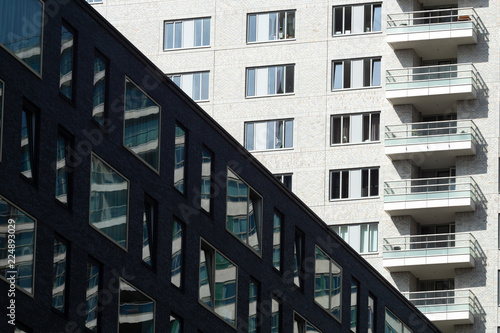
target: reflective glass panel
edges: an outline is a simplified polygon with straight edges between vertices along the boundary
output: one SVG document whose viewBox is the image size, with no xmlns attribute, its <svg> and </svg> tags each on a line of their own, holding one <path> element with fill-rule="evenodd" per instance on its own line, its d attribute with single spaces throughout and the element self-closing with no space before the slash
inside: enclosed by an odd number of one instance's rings
<svg viewBox="0 0 500 333">
<path fill-rule="evenodd" d="M 201 186 L 201 206 L 205 211 L 210 212 L 211 201 L 211 164 L 212 156 L 206 149 L 202 149 L 202 163 Z"/>
<path fill-rule="evenodd" d="M 85 324 L 86 328 L 92 332 L 97 332 L 97 324 L 99 312 L 98 310 L 99 294 L 98 296 L 99 288 L 99 279 L 100 271 L 99 266 L 89 262 L 87 264 L 87 278 L 86 301 L 86 311 Z"/>
<path fill-rule="evenodd" d="M 66 245 L 60 241 L 56 239 L 54 242 L 53 265 L 53 277 L 52 300 L 52 306 L 61 312 L 65 312 L 65 305 L 66 273 L 66 251 L 67 253 Z"/>
<path fill-rule="evenodd" d="M 56 199 L 65 204 L 69 203 L 68 202 L 68 172 L 66 164 L 67 154 L 67 141 L 65 137 L 61 135 L 58 135 L 57 145 L 56 178 L 56 193 L 55 195 Z"/>
<path fill-rule="evenodd" d="M 134 333 L 138 332 L 145 333 L 154 333 L 155 301 L 138 290 L 130 284 L 121 279 L 120 280 L 119 309 L 119 324 L 118 333 Z"/>
<path fill-rule="evenodd" d="M 174 220 L 173 224 L 172 239 L 172 258 L 171 279 L 171 283 L 178 287 L 181 287 L 182 267 L 182 251 L 183 229 L 182 224 Z"/>
<path fill-rule="evenodd" d="M 61 47 L 60 70 L 60 91 L 63 95 L 69 99 L 72 99 L 73 85 L 72 86 L 73 76 L 73 53 L 74 37 L 73 33 L 69 31 L 69 29 L 62 25 L 61 40 Z"/>
<path fill-rule="evenodd" d="M 104 125 L 106 90 L 106 63 L 101 57 L 97 56 L 94 59 L 94 67 L 93 90 L 93 109 L 92 113 L 93 119 L 99 123 L 100 125 Z"/>
<path fill-rule="evenodd" d="M 249 292 L 249 312 L 248 333 L 253 333 L 257 332 L 257 325 L 258 321 L 257 318 L 257 314 L 258 290 L 259 289 L 257 283 L 250 281 Z"/>
<path fill-rule="evenodd" d="M 186 133 L 181 127 L 176 124 L 175 129 L 175 147 L 174 182 L 174 187 L 182 193 L 184 193 L 185 164 L 185 157 Z"/>
<path fill-rule="evenodd" d="M 236 320 L 236 292 L 237 288 L 236 284 L 237 268 L 223 256 L 216 251 L 215 262 L 215 275 L 214 298 L 214 311 L 224 319 L 234 325 Z"/>
<path fill-rule="evenodd" d="M 279 214 L 275 213 L 274 212 L 273 229 L 273 265 L 276 269 L 280 270 L 281 266 L 281 218 Z"/>
<path fill-rule="evenodd" d="M 35 144 L 36 132 L 35 134 L 36 126 L 36 118 L 35 113 L 26 110 L 22 110 L 22 118 L 21 141 L 21 159 L 20 164 L 21 170 L 21 174 L 32 181 L 34 177 L 33 171 L 34 167 Z"/>
</svg>

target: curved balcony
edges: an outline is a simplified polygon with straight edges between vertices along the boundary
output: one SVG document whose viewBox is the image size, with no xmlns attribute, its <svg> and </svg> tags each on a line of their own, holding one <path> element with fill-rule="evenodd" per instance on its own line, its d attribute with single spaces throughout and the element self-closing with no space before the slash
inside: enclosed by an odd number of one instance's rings
<svg viewBox="0 0 500 333">
<path fill-rule="evenodd" d="M 473 44 L 477 44 L 478 26 L 478 17 L 473 7 L 468 8 L 456 8 L 406 12 L 387 15 L 387 41 L 393 49 L 413 49 L 424 59 L 434 59 L 438 54 L 441 59 L 457 58 L 457 45 Z"/>
</svg>

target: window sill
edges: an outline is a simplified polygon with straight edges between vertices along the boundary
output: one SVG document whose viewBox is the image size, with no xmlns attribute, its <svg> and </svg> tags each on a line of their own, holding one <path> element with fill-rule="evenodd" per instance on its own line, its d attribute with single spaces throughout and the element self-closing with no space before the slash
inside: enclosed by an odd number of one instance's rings
<svg viewBox="0 0 500 333">
<path fill-rule="evenodd" d="M 341 34 L 333 34 L 332 36 L 333 38 L 342 37 L 357 36 L 361 36 L 372 35 L 381 34 L 383 33 L 381 29 L 380 31 L 376 31 L 357 33 Z"/>
<path fill-rule="evenodd" d="M 205 46 L 201 46 L 185 47 L 177 48 L 167 49 L 163 49 L 164 52 L 178 51 L 187 50 L 205 49 L 211 48 L 211 45 L 207 45 Z"/>
<path fill-rule="evenodd" d="M 363 200 L 376 199 L 380 199 L 380 196 L 370 196 L 370 197 L 352 198 L 333 199 L 329 199 L 329 202 L 341 202 L 354 201 Z"/>
<path fill-rule="evenodd" d="M 290 148 L 277 148 L 273 149 L 255 150 L 249 150 L 250 153 L 262 153 L 269 152 L 286 151 L 290 151 L 295 149 L 292 147 Z"/>
<path fill-rule="evenodd" d="M 269 97 L 286 96 L 290 96 L 295 95 L 295 92 L 291 93 L 287 93 L 277 94 L 268 95 L 252 96 L 245 96 L 247 100 L 248 99 L 265 98 Z"/>
<path fill-rule="evenodd" d="M 208 99 L 206 100 L 193 100 L 197 103 L 207 103 L 211 101 Z"/>
<path fill-rule="evenodd" d="M 371 86 L 367 87 L 351 88 L 350 88 L 332 89 L 331 92 L 336 92 L 340 91 L 344 92 L 353 91 L 364 90 L 375 89 L 382 88 L 381 84 L 380 86 Z"/>
<path fill-rule="evenodd" d="M 270 43 L 279 43 L 283 42 L 296 41 L 296 38 L 287 38 L 285 39 L 281 39 L 262 41 L 253 41 L 251 42 L 247 41 L 247 45 L 260 45 Z"/>
<path fill-rule="evenodd" d="M 379 140 L 377 141 L 368 141 L 353 143 L 340 143 L 330 144 L 330 147 L 334 148 L 335 147 L 355 146 L 364 145 L 378 144 L 382 141 Z"/>
</svg>

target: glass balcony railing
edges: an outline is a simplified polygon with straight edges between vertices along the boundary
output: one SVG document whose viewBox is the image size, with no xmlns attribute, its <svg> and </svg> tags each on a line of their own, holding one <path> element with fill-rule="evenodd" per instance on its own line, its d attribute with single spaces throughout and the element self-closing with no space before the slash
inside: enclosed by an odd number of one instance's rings
<svg viewBox="0 0 500 333">
<path fill-rule="evenodd" d="M 416 11 L 391 14 L 387 14 L 387 34 L 413 33 L 438 31 L 447 30 L 472 29 L 476 34 L 478 31 L 478 16 L 473 7 L 466 8 L 458 8 Z"/>
<path fill-rule="evenodd" d="M 458 312 L 469 311 L 473 316 L 476 311 L 476 298 L 472 291 L 464 289 L 456 289 L 454 290 L 411 292 L 403 292 L 403 295 L 409 299 L 411 303 L 415 305 L 422 313 L 427 314 L 439 312 Z"/>
<path fill-rule="evenodd" d="M 400 69 L 386 70 L 386 90 L 410 89 L 419 88 L 441 87 L 459 85 L 472 85 L 476 90 L 478 87 L 478 75 L 477 70 L 474 65 L 470 64 L 453 64 L 430 66 L 412 67 Z"/>
<path fill-rule="evenodd" d="M 399 237 L 384 238 L 383 255 L 383 259 L 410 258 L 429 256 L 441 256 L 464 255 L 469 255 L 474 258 L 478 257 L 478 245 L 476 240 L 471 233 L 452 233 L 448 234 L 418 235 Z"/>
<path fill-rule="evenodd" d="M 449 177 L 427 178 L 384 182 L 384 202 L 412 201 L 423 200 L 452 199 L 463 198 L 469 198 L 476 202 L 478 197 L 478 190 L 476 182 L 470 177 L 467 176 L 463 177 Z"/>
<path fill-rule="evenodd" d="M 385 145 L 388 146 L 426 144 L 441 143 L 463 141 L 471 141 L 475 145 L 478 141 L 478 129 L 472 120 L 452 120 L 448 121 L 424 122 L 387 126 L 385 128 Z"/>
</svg>

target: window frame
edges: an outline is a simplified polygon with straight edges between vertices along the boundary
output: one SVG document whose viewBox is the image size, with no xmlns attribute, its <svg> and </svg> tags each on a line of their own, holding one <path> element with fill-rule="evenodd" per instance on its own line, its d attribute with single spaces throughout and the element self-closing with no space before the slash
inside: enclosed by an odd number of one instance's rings
<svg viewBox="0 0 500 333">
<path fill-rule="evenodd" d="M 188 151 L 189 147 L 188 145 L 189 137 L 189 133 L 186 127 L 179 122 L 175 120 L 174 129 L 174 160 L 173 171 L 174 173 L 173 178 L 173 182 L 172 184 L 176 191 L 185 197 L 187 195 L 188 181 L 187 176 L 186 178 L 187 173 L 188 161 Z M 182 190 L 176 185 L 175 170 L 182 168 L 182 178 L 181 176 L 182 184 Z M 181 147 L 182 144 L 183 150 L 183 166 L 178 168 L 176 167 L 182 163 L 177 161 L 177 146 Z M 183 143 L 178 145 L 175 141 L 177 137 L 176 133 L 178 128 L 184 132 L 184 136 Z"/>
<path fill-rule="evenodd" d="M 284 232 L 285 216 L 280 211 L 275 208 L 273 214 L 273 234 L 272 232 L 273 237 L 272 265 L 275 270 L 282 275 L 283 270 L 284 260 Z M 279 259 L 279 265 L 275 267 L 274 260 L 274 249 L 278 244 L 280 250 Z M 274 223 L 276 217 L 278 217 L 280 222 L 279 231 L 279 240 L 278 238 L 279 243 L 275 243 L 275 234 L 277 234 L 276 229 L 277 229 Z"/>
<path fill-rule="evenodd" d="M 202 161 L 201 165 L 202 169 L 201 176 L 200 202 L 200 207 L 204 213 L 208 214 L 209 216 L 213 216 L 214 206 L 214 183 L 215 159 L 215 155 L 212 150 L 202 144 Z M 209 178 L 210 182 L 210 186 L 208 211 L 202 206 L 203 194 L 207 194 L 202 191 L 204 185 L 203 164 L 204 157 L 204 153 L 210 156 L 210 174 Z"/>
<path fill-rule="evenodd" d="M 261 285 L 258 280 L 257 280 L 250 276 L 249 283 L 249 299 L 248 306 L 249 310 L 248 317 L 248 333 L 255 333 L 260 332 L 260 327 L 259 323 L 261 323 L 261 313 L 260 309 L 262 304 L 261 303 Z M 254 299 L 255 305 L 254 304 L 255 312 L 254 317 L 255 319 L 255 330 L 250 332 L 250 324 L 252 315 L 251 288 L 252 284 L 256 290 L 255 301 Z"/>
<path fill-rule="evenodd" d="M 52 273 L 52 291 L 51 298 L 52 302 L 50 307 L 63 314 L 67 314 L 69 301 L 68 296 L 68 288 L 70 280 L 70 276 L 68 267 L 70 266 L 70 249 L 69 242 L 60 236 L 59 235 L 55 235 L 53 244 L 52 259 L 53 268 Z M 63 298 L 62 310 L 54 306 L 54 284 L 56 280 L 56 276 L 54 271 L 56 263 L 55 250 L 56 242 L 65 247 L 64 257 L 64 287 L 62 292 Z"/>
<path fill-rule="evenodd" d="M 354 168 L 342 169 L 335 169 L 329 170 L 329 201 L 332 202 L 336 201 L 357 200 L 365 200 L 379 198 L 380 196 L 380 166 L 371 166 L 369 167 Z M 350 171 L 357 171 L 357 170 L 361 171 L 360 178 L 359 180 L 361 196 L 357 197 L 350 197 Z M 339 197 L 334 199 L 333 194 L 333 174 L 339 172 Z M 362 196 L 363 184 L 363 171 L 368 171 L 367 188 L 367 196 Z M 378 182 L 372 185 L 371 179 L 371 175 L 374 170 L 378 170 L 378 176 L 377 174 Z M 343 181 L 344 176 L 343 175 L 344 172 L 347 172 L 347 189 L 344 188 Z M 377 189 L 377 195 L 370 195 L 371 189 L 375 185 Z M 347 190 L 347 197 L 343 197 L 344 190 Z"/>
<path fill-rule="evenodd" d="M 330 147 L 349 145 L 355 145 L 380 143 L 381 141 L 380 121 L 381 111 L 374 111 L 372 112 L 355 113 L 343 114 L 332 114 L 330 117 Z M 352 142 L 350 136 L 352 132 L 352 116 L 358 116 L 361 115 L 362 119 L 360 132 L 361 132 L 362 141 L 358 142 Z M 334 142 L 334 120 L 340 118 L 340 142 Z M 372 131 L 373 121 L 374 115 L 378 115 L 378 140 L 371 140 L 371 137 L 374 135 Z M 348 133 L 349 137 L 347 142 L 342 142 L 344 137 L 344 119 L 349 118 L 349 126 Z M 363 137 L 365 133 L 365 126 L 364 122 L 365 116 L 369 116 L 368 133 L 369 140 L 363 141 Z"/>
<path fill-rule="evenodd" d="M 310 332 L 308 331 L 307 330 L 307 325 L 309 325 L 319 333 L 321 333 L 323 332 L 316 327 L 316 326 L 306 319 L 296 311 L 294 309 L 293 316 L 293 323 L 297 322 L 302 324 L 303 322 L 304 327 L 303 332 Z M 299 328 L 299 333 L 301 330 L 299 326 Z M 298 317 L 298 321 L 297 319 Z"/>
<path fill-rule="evenodd" d="M 60 200 L 55 196 L 56 201 L 64 207 L 70 210 L 72 209 L 72 199 L 73 185 L 74 187 L 73 180 L 73 174 L 71 166 L 70 155 L 71 150 L 74 148 L 74 137 L 65 128 L 59 127 L 58 132 L 58 136 L 57 141 L 59 141 L 59 136 L 65 140 L 65 151 L 66 149 L 65 158 L 65 165 L 67 188 L 67 194 L 66 192 L 67 202 L 65 203 Z M 56 168 L 56 187 L 58 183 L 57 176 L 58 172 Z M 57 169 L 57 159 L 56 161 L 56 167 Z M 57 189 L 55 193 L 57 195 Z"/>
<path fill-rule="evenodd" d="M 354 36 L 366 34 L 371 34 L 382 33 L 382 8 L 383 2 L 370 2 L 368 3 L 361 3 L 342 5 L 336 5 L 332 6 L 332 37 L 349 36 L 354 35 Z M 352 14 L 352 6 L 361 6 L 365 7 L 369 5 L 371 9 L 370 14 L 371 12 L 370 19 L 370 28 L 369 26 L 370 31 L 366 31 L 367 26 L 362 25 L 365 31 L 356 33 L 345 33 L 345 8 L 350 6 Z M 335 12 L 337 8 L 342 8 L 342 32 L 336 34 L 335 31 L 336 17 Z M 379 5 L 381 9 L 380 18 L 380 26 L 381 24 L 380 30 L 373 31 L 373 23 L 375 18 L 374 15 L 374 7 Z M 363 7 L 363 23 L 365 23 L 366 14 Z"/>
<path fill-rule="evenodd" d="M 284 118 L 280 119 L 263 120 L 253 121 L 249 121 L 244 123 L 244 146 L 248 151 L 253 152 L 264 152 L 273 151 L 294 150 L 294 140 L 295 142 L 294 133 L 294 118 Z M 275 140 L 276 136 L 276 125 L 282 124 L 283 133 L 282 134 L 282 148 L 267 148 L 267 144 L 269 140 L 269 134 L 268 130 L 271 123 L 272 124 L 273 132 L 271 135 Z M 266 139 L 265 137 L 266 149 L 255 149 L 258 138 L 257 139 L 255 128 L 256 124 L 263 124 L 263 122 L 266 126 Z M 252 127 L 252 144 L 254 149 L 249 149 L 248 145 L 249 135 L 249 128 L 250 124 Z M 291 122 L 291 140 L 290 144 L 286 139 L 287 135 L 287 123 Z M 276 146 L 276 141 L 274 140 L 274 146 Z M 289 144 L 292 146 L 285 147 Z"/>
<path fill-rule="evenodd" d="M 315 243 L 314 254 L 314 278 L 315 282 L 314 293 L 314 304 L 315 304 L 324 311 L 325 311 L 333 318 L 338 322 L 342 324 L 343 304 L 342 300 L 344 289 L 343 291 L 344 274 L 343 267 L 335 260 L 332 257 L 329 253 L 325 251 L 319 246 Z M 331 280 L 333 273 L 331 269 L 332 265 L 336 266 L 339 270 L 339 275 L 340 279 L 339 288 L 340 290 L 338 294 L 339 304 L 338 308 L 339 316 L 334 315 L 333 310 L 335 307 L 331 304 L 332 296 L 329 296 L 329 308 L 327 309 L 316 300 L 316 281 L 317 255 L 318 250 L 325 256 L 329 259 L 329 279 Z M 329 295 L 331 295 L 334 289 L 331 282 L 329 284 Z M 350 288 L 349 290 L 349 296 L 350 294 Z"/>
<path fill-rule="evenodd" d="M 370 89 L 382 88 L 382 56 L 372 56 L 370 57 L 354 58 L 340 59 L 336 59 L 332 60 L 331 65 L 331 92 L 351 90 Z M 353 77 L 353 70 L 352 61 L 363 61 L 362 70 L 363 76 L 361 79 L 363 85 L 356 87 L 352 87 Z M 373 81 L 374 77 L 373 73 L 374 65 L 374 61 L 378 61 L 380 64 L 380 74 L 379 72 L 380 84 L 378 85 L 373 85 Z M 335 88 L 335 75 L 336 67 L 339 63 L 342 66 L 340 79 L 342 87 L 338 88 Z M 369 85 L 365 85 L 367 79 L 365 71 L 365 63 L 368 59 L 370 65 L 369 72 L 369 78 L 370 82 Z M 346 69 L 346 65 L 347 61 L 349 64 L 349 87 L 345 88 L 346 80 L 345 75 L 347 70 Z"/>
<path fill-rule="evenodd" d="M 188 72 L 184 72 L 167 74 L 167 77 L 178 87 L 187 95 L 197 103 L 201 103 L 210 102 L 210 70 L 200 70 L 202 71 Z M 185 91 L 182 88 L 182 81 L 184 76 L 186 75 L 190 75 L 191 73 L 193 76 L 193 83 L 192 81 L 193 87 L 191 88 L 194 88 L 194 75 L 199 74 L 200 76 L 200 99 L 194 99 L 194 98 L 193 94 L 189 94 Z M 205 99 L 202 98 L 203 90 L 203 74 L 208 74 L 208 78 L 207 95 L 208 97 Z M 175 77 L 180 77 L 180 85 L 177 85 L 174 80 Z"/>
<path fill-rule="evenodd" d="M 22 171 L 20 174 L 23 179 L 37 187 L 38 179 L 39 151 L 40 145 L 40 110 L 32 104 L 25 100 L 22 107 L 21 112 L 21 118 L 23 112 L 26 113 L 27 121 L 28 122 L 28 116 L 30 116 L 31 120 L 35 122 L 34 126 L 31 126 L 32 135 L 31 139 L 35 141 L 30 147 L 29 140 L 28 142 L 28 151 L 30 155 L 31 169 L 32 177 L 30 178 L 22 174 Z M 27 123 L 28 133 L 28 137 L 30 136 L 28 123 Z M 22 131 L 22 118 L 21 120 L 21 133 Z M 22 142 L 22 135 L 21 140 Z"/>
<path fill-rule="evenodd" d="M 134 291 L 139 293 L 146 298 L 152 301 L 153 303 L 153 319 L 152 317 L 153 332 L 155 332 L 156 327 L 157 305 L 157 301 L 152 297 L 147 294 L 133 284 L 127 280 L 121 277 L 118 280 L 118 302 L 117 329 L 119 333 L 120 331 L 120 309 L 122 305 L 121 300 L 121 283 L 123 283 L 134 289 Z"/>
<path fill-rule="evenodd" d="M 293 181 L 293 173 L 280 173 L 276 174 L 273 174 L 274 177 L 285 186 L 288 190 L 292 191 Z M 288 187 L 286 182 L 285 181 L 285 177 L 289 177 L 289 184 L 290 186 Z"/>
<path fill-rule="evenodd" d="M 305 261 L 306 257 L 305 250 L 305 233 L 296 227 L 295 227 L 293 247 L 293 258 L 294 286 L 302 291 L 304 290 L 305 280 Z M 294 276 L 296 272 L 297 276 Z"/>
<path fill-rule="evenodd" d="M 59 73 L 60 77 L 59 82 L 59 95 L 72 104 L 75 104 L 76 96 L 75 92 L 77 91 L 76 82 L 77 72 L 77 64 L 76 62 L 78 49 L 78 33 L 76 29 L 70 24 L 67 21 L 63 20 L 61 26 L 61 49 L 59 55 L 59 63 L 60 69 Z M 61 67 L 63 63 L 63 45 L 62 34 L 63 28 L 72 35 L 71 58 L 71 71 L 65 74 L 71 73 L 71 89 L 70 96 L 68 96 L 63 92 L 61 84 Z"/>
<path fill-rule="evenodd" d="M 180 290 L 183 290 L 185 283 L 184 284 L 185 268 L 185 246 L 186 224 L 181 221 L 180 219 L 174 216 L 172 223 L 172 234 L 170 260 L 170 283 Z M 173 262 L 174 254 L 173 242 L 180 238 L 181 243 L 180 250 L 181 255 L 180 266 L 180 273 L 179 286 L 176 285 L 172 280 L 173 275 L 172 274 Z M 173 234 L 174 229 L 173 228 L 175 222 L 180 226 L 181 230 L 181 237 L 174 239 Z"/>
<path fill-rule="evenodd" d="M 253 44 L 275 42 L 279 42 L 296 40 L 296 17 L 297 9 L 290 9 L 288 10 L 282 10 L 261 12 L 257 12 L 247 13 L 246 18 L 246 43 L 250 45 Z M 281 13 L 285 13 L 285 31 L 288 32 L 288 21 L 287 19 L 290 12 L 294 12 L 294 37 L 286 38 L 286 33 L 284 33 L 285 38 L 270 39 L 264 40 L 260 40 L 262 41 L 257 40 L 257 17 L 256 20 L 256 32 L 255 41 L 250 41 L 250 16 L 256 16 L 264 14 L 277 14 L 276 27 L 277 35 L 279 38 L 279 18 Z"/>
<path fill-rule="evenodd" d="M 367 242 L 368 240 L 367 248 L 368 246 L 368 252 L 361 252 L 361 246 L 358 254 L 363 255 L 375 254 L 379 253 L 379 243 L 378 245 L 379 239 L 379 222 L 363 222 L 365 223 L 347 224 L 338 224 L 330 225 L 330 229 L 334 232 L 347 243 L 350 245 L 349 239 L 350 231 L 351 227 L 359 226 L 359 232 L 360 247 L 361 245 L 361 227 L 365 225 L 367 226 L 368 237 Z M 372 224 L 377 226 L 377 229 L 376 251 L 370 251 L 371 245 L 372 245 L 371 241 L 370 232 Z M 348 228 L 347 232 L 348 234 L 347 239 L 344 239 L 341 234 L 343 226 Z M 336 231 L 337 227 L 339 232 Z"/>
<path fill-rule="evenodd" d="M 350 303 L 350 326 L 351 332 L 358 332 L 359 330 L 360 305 L 360 284 L 358 280 L 356 280 L 351 274 L 351 279 L 350 298 L 351 302 Z M 355 326 L 353 328 L 353 315 L 352 317 L 353 306 L 355 307 L 356 311 L 356 316 L 354 319 Z M 356 303 L 353 305 L 353 288 L 355 288 L 356 289 L 355 298 Z M 351 329 L 354 328 L 354 330 Z"/>
<path fill-rule="evenodd" d="M 202 16 L 200 17 L 192 17 L 188 18 L 174 19 L 164 20 L 162 28 L 163 28 L 163 36 L 162 51 L 165 52 L 180 50 L 202 49 L 206 48 L 210 48 L 212 45 L 212 29 L 213 31 L 212 22 L 212 16 Z M 208 45 L 195 46 L 194 40 L 195 28 L 193 30 L 193 46 L 186 47 L 182 46 L 177 48 L 175 46 L 175 23 L 181 23 L 182 25 L 181 45 L 182 45 L 184 34 L 184 22 L 191 21 L 195 22 L 197 20 L 202 20 L 201 26 L 202 30 L 201 37 L 202 43 L 203 45 L 203 29 L 204 31 L 203 20 L 208 19 L 210 20 L 209 26 L 210 30 Z M 172 48 L 167 48 L 166 41 L 166 25 L 172 23 L 174 27 L 172 40 L 173 46 Z"/>
<path fill-rule="evenodd" d="M 144 259 L 144 242 L 142 248 L 142 256 L 141 260 L 144 265 L 152 270 L 156 270 L 158 253 L 157 254 L 158 224 L 158 205 L 159 207 L 158 201 L 154 199 L 149 195 L 145 193 L 144 198 L 144 209 L 143 214 L 147 214 L 147 208 L 154 215 L 145 221 L 143 220 L 143 225 L 145 222 L 147 226 L 148 238 L 148 245 L 150 253 L 149 257 L 150 259 L 150 263 L 147 263 Z M 143 235 L 143 242 L 144 240 L 144 234 Z"/>
<path fill-rule="evenodd" d="M 93 94 L 93 103 L 95 96 L 96 92 L 95 69 L 95 63 L 96 59 L 98 59 L 105 64 L 104 79 L 104 93 L 103 104 L 102 119 L 103 123 L 101 124 L 94 113 L 95 107 L 93 104 L 92 109 L 92 121 L 100 127 L 107 128 L 109 120 L 109 85 L 110 87 L 109 80 L 110 62 L 108 58 L 101 52 L 97 49 L 95 49 L 93 60 L 93 73 L 94 71 L 93 78 L 92 86 Z"/>
<path fill-rule="evenodd" d="M 295 83 L 296 73 L 295 69 L 296 65 L 295 63 L 288 63 L 284 64 L 280 64 L 264 66 L 246 67 L 245 70 L 245 98 L 249 99 L 256 98 L 260 98 L 280 96 L 284 96 L 295 95 L 296 91 Z M 255 72 L 254 75 L 253 86 L 254 95 L 248 95 L 249 89 L 250 78 L 249 71 L 252 70 L 263 69 L 265 68 L 269 70 L 269 68 L 277 68 L 282 66 L 283 75 L 283 79 L 282 86 L 283 92 L 279 94 L 276 90 L 277 79 L 276 81 L 277 74 L 274 77 L 275 83 L 275 93 L 269 94 L 269 92 L 261 95 L 257 95 L 257 80 L 255 80 Z M 293 69 L 293 91 L 288 92 L 286 87 L 287 85 L 287 72 L 286 68 L 291 66 Z M 269 84 L 268 80 L 267 83 L 266 91 L 268 91 Z M 267 72 L 267 79 L 269 78 L 269 72 Z"/>
<path fill-rule="evenodd" d="M 87 293 L 89 289 L 89 282 L 88 269 L 89 265 L 97 267 L 99 276 L 98 275 L 97 288 L 97 292 L 95 293 L 97 298 L 97 308 L 95 309 L 96 315 L 96 322 L 95 324 L 96 332 L 100 332 L 101 324 L 101 316 L 99 315 L 101 311 L 99 311 L 99 306 L 101 306 L 101 295 L 103 280 L 103 273 L 102 264 L 93 258 L 89 256 L 86 263 L 86 267 L 87 273 L 86 271 L 85 288 Z M 89 299 L 86 294 L 85 303 L 86 304 L 85 311 L 85 331 L 91 331 L 93 330 L 87 327 L 87 316 L 91 313 L 87 311 L 87 303 Z M 92 296 L 93 294 L 89 295 Z"/>
</svg>

